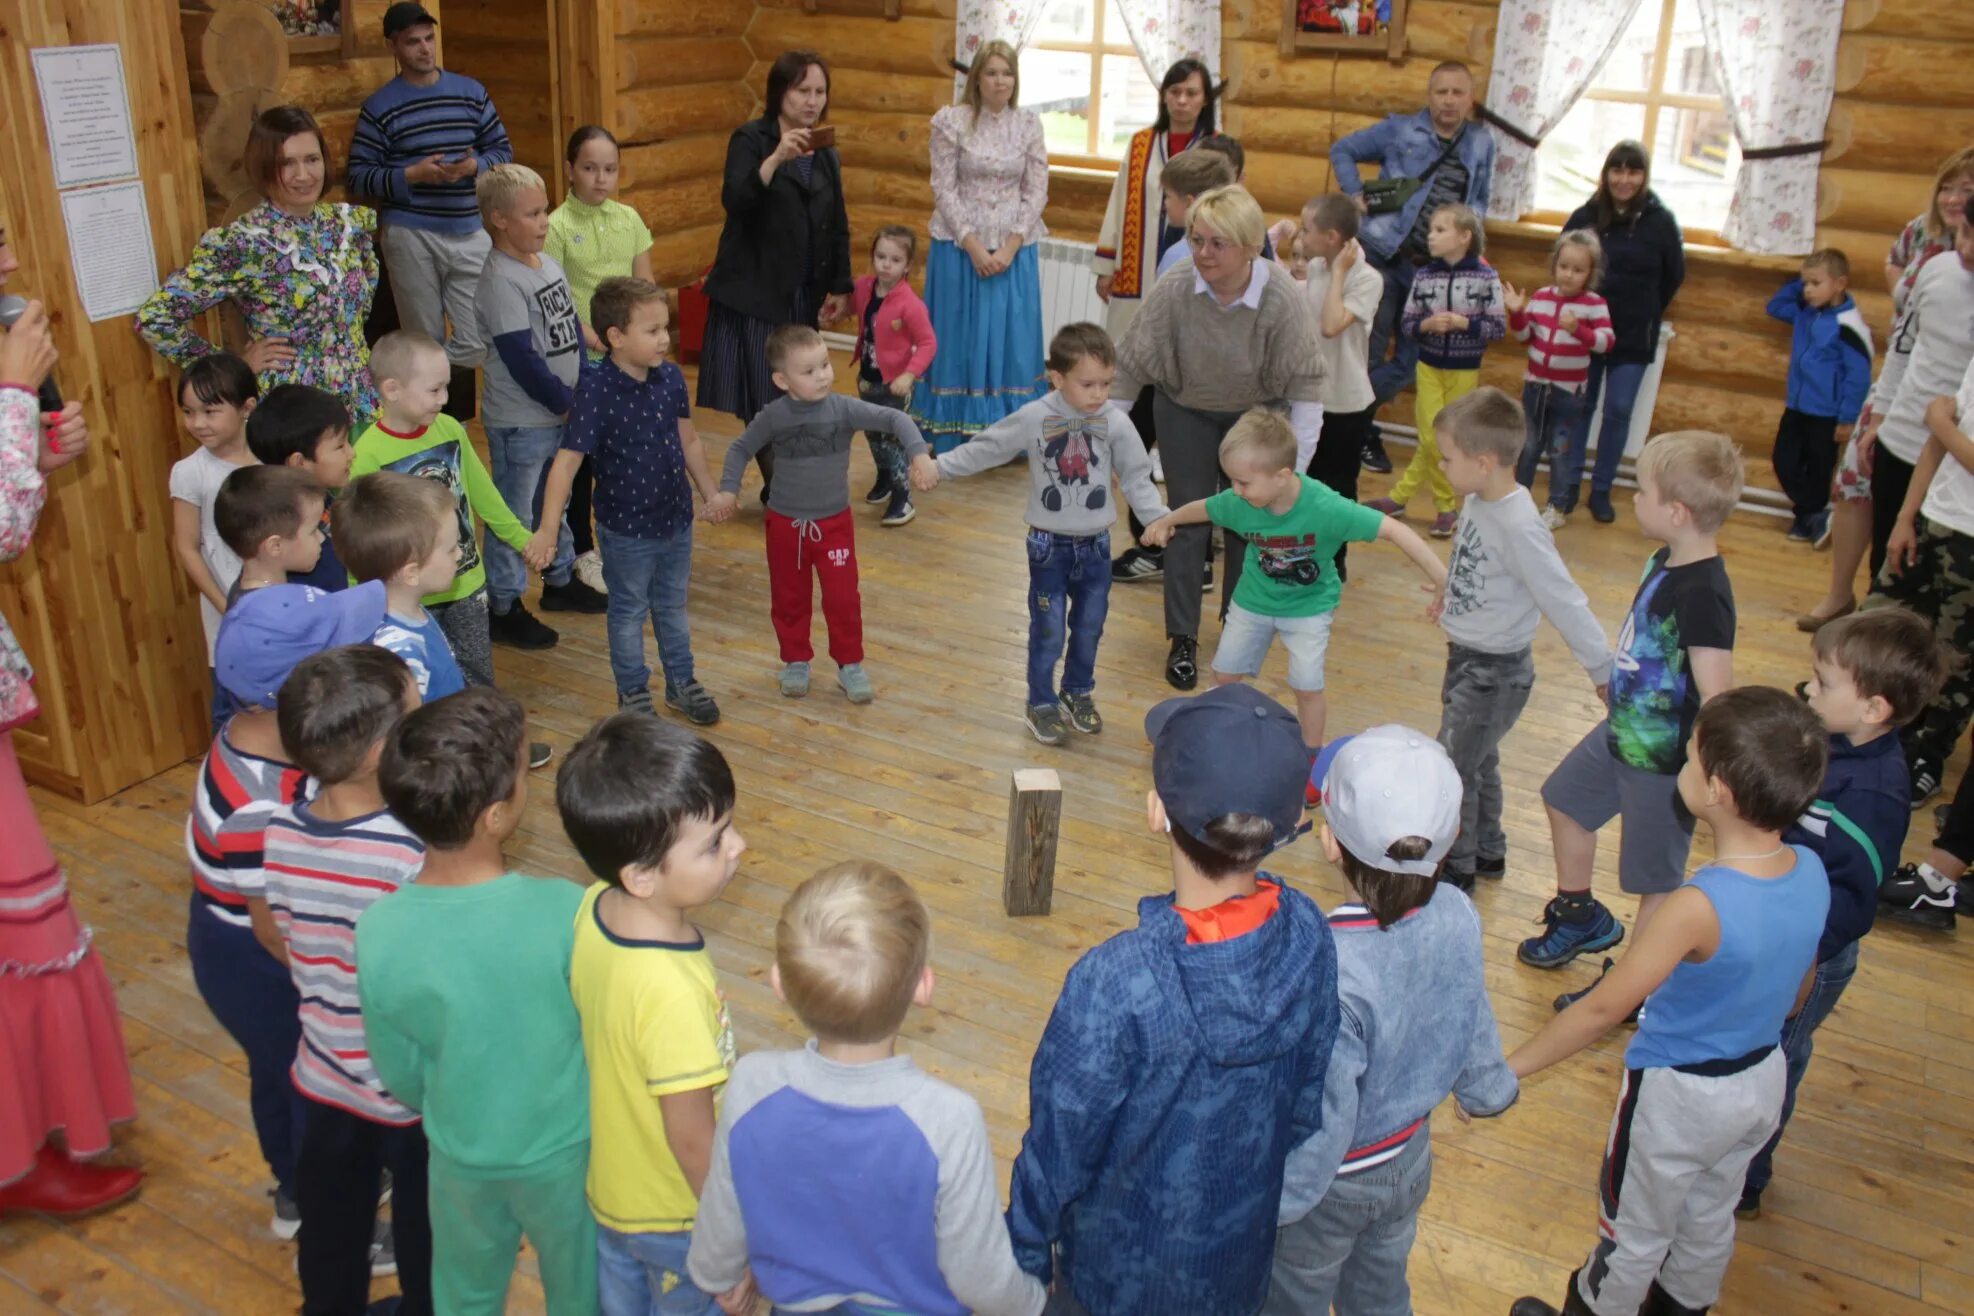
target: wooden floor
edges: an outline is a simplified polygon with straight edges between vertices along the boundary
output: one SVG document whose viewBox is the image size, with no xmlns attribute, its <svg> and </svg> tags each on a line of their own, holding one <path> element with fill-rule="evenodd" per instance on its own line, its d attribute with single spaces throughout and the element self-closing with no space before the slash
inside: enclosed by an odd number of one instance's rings
<svg viewBox="0 0 1974 1316">
<path fill-rule="evenodd" d="M 924 1067 L 976 1094 L 986 1111 L 1004 1177 L 1025 1126 L 1027 1064 L 1068 965 L 1083 951 L 1133 921 L 1140 897 L 1169 889 L 1166 844 L 1143 826 L 1148 769 L 1142 714 L 1165 694 L 1159 588 L 1147 584 L 1114 590 L 1096 692 L 1109 729 L 1054 751 L 1034 743 L 1021 724 L 1025 638 L 1022 470 L 1004 469 L 922 496 L 916 523 L 888 531 L 857 505 L 873 706 L 854 708 L 836 691 L 826 659 L 807 700 L 779 698 L 753 476 L 735 522 L 700 529 L 691 611 L 699 673 L 725 714 L 712 736 L 733 762 L 740 788 L 738 823 L 750 846 L 737 881 L 702 918 L 745 1048 L 795 1045 L 800 1028 L 765 984 L 776 911 L 791 887 L 822 865 L 855 856 L 886 861 L 914 881 L 936 916 L 937 999 L 908 1024 L 907 1047 Z M 267 1179 L 251 1134 L 242 1057 L 197 998 L 185 957 L 183 820 L 196 769 L 190 763 L 93 808 L 39 794 L 36 803 L 119 990 L 142 1113 L 122 1145 L 151 1171 L 143 1195 L 129 1208 L 69 1227 L 17 1216 L 0 1223 L 0 1313 L 276 1313 L 294 1310 L 293 1248 L 268 1236 Z M 1956 939 L 1883 926 L 1869 939 L 1855 984 L 1826 1026 L 1760 1222 L 1742 1226 L 1723 1313 L 1974 1312 L 1974 1076 L 1974 960 Z M 1522 1292 L 1552 1296 L 1594 1239 L 1594 1181 L 1627 1033 L 1537 1078 L 1506 1117 L 1462 1126 L 1447 1114 L 1434 1122 L 1436 1178 L 1411 1266 L 1418 1311 L 1499 1315 Z M 1481 890 L 1492 1000 L 1510 1048 L 1549 1017 L 1554 994 L 1590 981 L 1590 965 L 1545 973 L 1517 964 L 1513 948 L 1533 927 L 1554 878 L 1537 785 L 1597 715 L 1591 687 L 1552 630 L 1537 640 L 1538 692 L 1503 750 L 1512 850 L 1507 881 Z M 1445 651 L 1413 569 L 1393 549 L 1356 549 L 1330 654 L 1331 734 L 1393 719 L 1433 731 Z M 1738 516 L 1723 539 L 1740 606 L 1737 678 L 1788 686 L 1807 675 L 1807 646 L 1789 620 L 1820 593 L 1828 558 L 1784 542 L 1779 520 Z M 498 653 L 502 684 L 528 702 L 537 735 L 564 749 L 614 703 L 602 617 L 561 618 L 562 645 L 547 654 Z M 1011 922 L 999 909 L 1000 867 L 1009 772 L 1038 764 L 1059 770 L 1064 811 L 1053 916 Z M 1558 542 L 1613 634 L 1647 552 L 1626 500 L 1616 526 L 1572 522 Z M 580 871 L 545 788 L 534 793 L 511 857 L 523 869 L 575 877 Z M 1329 905 L 1341 896 L 1340 878 L 1304 840 L 1270 865 Z M 542 1310 L 526 1257 L 510 1310 Z M 1629 921 L 1605 849 L 1598 887 Z M 1261 684 L 1286 699 L 1279 646 Z M 703 428 L 716 451 L 734 428 L 711 417 Z M 859 448 L 852 479 L 861 494 L 871 470 Z M 1930 810 L 1915 818 L 1915 839 L 1931 839 Z"/>
</svg>

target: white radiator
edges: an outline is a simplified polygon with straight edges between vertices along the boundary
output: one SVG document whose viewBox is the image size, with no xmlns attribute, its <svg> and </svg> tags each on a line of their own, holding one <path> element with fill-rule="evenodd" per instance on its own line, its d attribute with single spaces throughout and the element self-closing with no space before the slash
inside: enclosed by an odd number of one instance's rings
<svg viewBox="0 0 1974 1316">
<path fill-rule="evenodd" d="M 1044 237 L 1037 246 L 1044 343 L 1064 325 L 1081 321 L 1104 324 L 1105 306 L 1095 292 L 1096 277 L 1092 267 L 1094 245 Z"/>
</svg>

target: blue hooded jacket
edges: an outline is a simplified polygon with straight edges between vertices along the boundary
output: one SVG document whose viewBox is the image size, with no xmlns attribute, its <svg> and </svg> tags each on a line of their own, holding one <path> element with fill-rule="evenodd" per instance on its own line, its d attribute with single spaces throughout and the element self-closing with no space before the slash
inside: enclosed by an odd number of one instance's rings
<svg viewBox="0 0 1974 1316">
<path fill-rule="evenodd" d="M 1836 306 L 1815 308 L 1803 300 L 1801 278 L 1789 281 L 1770 301 L 1766 310 L 1771 317 L 1792 324 L 1792 347 L 1785 403 L 1791 409 L 1810 416 L 1834 418 L 1841 424 L 1853 424 L 1862 408 L 1871 384 L 1873 350 L 1870 330 L 1854 299 L 1848 295 Z"/>
<path fill-rule="evenodd" d="M 1031 1067 L 1031 1122 L 1014 1167 L 1008 1225 L 1021 1268 L 1048 1283 L 1058 1255 L 1068 1287 L 1093 1316 L 1247 1316 L 1259 1309 L 1267 1293 L 1285 1161 L 1290 1151 L 1320 1128 L 1325 1076 L 1339 1020 L 1336 950 L 1328 923 L 1312 900 L 1264 874 L 1261 880 L 1282 886 L 1277 912 L 1257 929 L 1228 941 L 1191 945 L 1171 894 L 1139 901 L 1140 924 L 1091 950 L 1072 967 Z"/>
<path fill-rule="evenodd" d="M 1808 847 L 1823 861 L 1831 886 L 1830 910 L 1816 956 L 1821 964 L 1867 934 L 1874 923 L 1879 886 L 1898 864 L 1911 819 L 1910 779 L 1899 736 L 1892 732 L 1856 747 L 1843 735 L 1832 735 L 1825 781 L 1816 801 L 1783 836 L 1784 843 Z"/>
</svg>

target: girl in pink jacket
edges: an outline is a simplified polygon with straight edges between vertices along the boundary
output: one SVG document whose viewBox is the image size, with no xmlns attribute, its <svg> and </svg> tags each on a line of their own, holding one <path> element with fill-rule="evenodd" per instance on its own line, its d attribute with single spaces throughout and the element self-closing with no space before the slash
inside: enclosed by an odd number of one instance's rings
<svg viewBox="0 0 1974 1316">
<path fill-rule="evenodd" d="M 937 341 L 926 307 L 909 283 L 909 274 L 916 248 L 916 236 L 910 228 L 894 225 L 879 229 L 870 248 L 873 272 L 854 281 L 853 308 L 858 324 L 857 350 L 859 394 L 866 402 L 904 410 L 917 380 L 925 374 L 937 351 Z M 887 504 L 880 523 L 888 527 L 905 525 L 915 517 L 902 449 L 889 435 L 866 433 L 877 468 L 877 480 L 864 501 Z"/>
</svg>

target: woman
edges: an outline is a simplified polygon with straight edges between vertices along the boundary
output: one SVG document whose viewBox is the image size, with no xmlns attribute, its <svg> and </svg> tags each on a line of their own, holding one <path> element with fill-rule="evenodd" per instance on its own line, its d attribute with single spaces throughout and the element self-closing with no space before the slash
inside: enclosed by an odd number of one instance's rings
<svg viewBox="0 0 1974 1316">
<path fill-rule="evenodd" d="M 1204 64 L 1188 57 L 1174 63 L 1160 82 L 1161 107 L 1154 125 L 1133 134 L 1115 180 L 1098 237 L 1094 263 L 1098 296 L 1107 303 L 1106 324 L 1114 339 L 1121 340 L 1154 281 L 1160 255 L 1186 235 L 1166 221 L 1160 181 L 1165 161 L 1215 130 L 1215 92 Z"/>
<path fill-rule="evenodd" d="M 913 400 L 913 412 L 928 440 L 944 453 L 1048 390 L 1044 380 L 1039 270 L 1034 242 L 1048 232 L 1041 217 L 1047 198 L 1048 164 L 1041 121 L 1033 112 L 1017 108 L 1018 70 L 1015 51 L 1007 42 L 988 42 L 972 61 L 960 103 L 940 109 L 933 118 L 930 151 L 934 212 L 929 226 L 932 244 L 926 270 L 926 299 L 940 349 Z"/>
<path fill-rule="evenodd" d="M 0 919 L 0 1215 L 16 1210 L 73 1216 L 115 1205 L 137 1192 L 143 1174 L 136 1169 L 87 1163 L 111 1145 L 110 1125 L 134 1119 L 135 1107 L 114 993 L 87 930 L 75 918 L 61 870 L 34 816 L 8 731 L 38 715 L 30 669 L 5 620 L 0 616 L 0 838 L 0 894 L 6 917 Z M 70 403 L 44 434 L 33 388 L 54 366 L 56 354 L 45 309 L 33 302 L 0 342 L 0 561 L 24 554 L 47 496 L 46 475 L 80 456 L 89 442 L 78 404 Z M 0 288 L 18 267 L 4 232 L 0 229 Z"/>
<path fill-rule="evenodd" d="M 245 317 L 250 340 L 242 356 L 257 374 L 262 392 L 282 383 L 307 384 L 339 396 L 351 411 L 353 436 L 369 426 L 378 405 L 363 328 L 375 294 L 379 271 L 375 242 L 376 214 L 371 208 L 321 200 L 330 165 L 322 132 L 309 112 L 293 105 L 265 110 L 254 122 L 245 148 L 245 169 L 264 200 L 228 226 L 206 231 L 187 266 L 169 276 L 138 311 L 138 329 L 158 353 L 182 367 L 217 349 L 192 328 L 196 318 L 215 305 L 230 300 Z"/>
<path fill-rule="evenodd" d="M 701 356 L 697 405 L 731 413 L 745 423 L 782 392 L 773 384 L 765 353 L 768 336 L 783 323 L 827 324 L 842 318 L 854 284 L 840 160 L 833 145 L 811 150 L 810 134 L 826 117 L 830 85 L 828 67 L 816 52 L 798 49 L 782 53 L 769 68 L 763 117 L 736 128 L 729 141 L 721 198 L 726 213 L 713 268 L 703 287 L 710 304 Z M 757 459 L 765 481 L 772 477 L 772 454 L 765 448 Z"/>
<path fill-rule="evenodd" d="M 1617 337 L 1609 352 L 1592 356 L 1588 385 L 1559 480 L 1552 474 L 1551 503 L 1566 514 L 1574 509 L 1582 477 L 1589 432 L 1602 397 L 1603 419 L 1589 502 L 1590 513 L 1599 524 L 1615 520 L 1611 491 L 1631 427 L 1633 409 L 1644 374 L 1656 355 L 1662 318 L 1686 276 L 1681 232 L 1675 216 L 1649 188 L 1650 156 L 1639 142 L 1628 140 L 1619 142 L 1607 156 L 1596 194 L 1565 221 L 1564 230 L 1592 229 L 1598 234 L 1606 257 L 1602 289 Z"/>
</svg>

